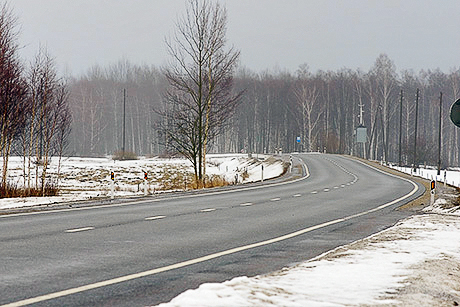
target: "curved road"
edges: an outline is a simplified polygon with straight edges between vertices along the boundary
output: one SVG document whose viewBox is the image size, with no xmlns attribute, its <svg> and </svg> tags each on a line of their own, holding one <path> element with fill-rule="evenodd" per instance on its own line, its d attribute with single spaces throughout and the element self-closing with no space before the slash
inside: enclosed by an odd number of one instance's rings
<svg viewBox="0 0 460 307">
<path fill-rule="evenodd" d="M 398 220 L 411 214 L 396 208 L 423 193 L 423 188 L 412 182 L 381 172 L 358 161 L 341 156 L 316 154 L 297 155 L 296 163 L 306 163 L 308 176 L 293 181 L 239 189 L 218 191 L 202 194 L 173 196 L 157 199 L 153 197 L 126 203 L 87 208 L 11 215 L 0 217 L 0 305 L 17 306 L 32 304 L 39 306 L 139 306 L 156 304 L 167 301 L 187 289 L 196 287 L 205 282 L 220 282 L 241 275 L 249 276 L 271 272 L 294 263 L 307 260 L 336 247 L 367 236 L 392 225 Z"/>
</svg>

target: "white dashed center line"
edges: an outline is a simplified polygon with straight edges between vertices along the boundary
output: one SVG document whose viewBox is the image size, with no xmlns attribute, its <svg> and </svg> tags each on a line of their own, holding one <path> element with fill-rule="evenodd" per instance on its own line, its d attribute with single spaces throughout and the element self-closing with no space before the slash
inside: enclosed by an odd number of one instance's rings
<svg viewBox="0 0 460 307">
<path fill-rule="evenodd" d="M 331 190 L 329 188 L 325 188 L 324 191 L 325 192 L 327 192 Z"/>
<path fill-rule="evenodd" d="M 199 211 L 201 212 L 211 212 L 217 210 L 214 208 L 207 208 L 209 209 L 203 209 Z"/>
<path fill-rule="evenodd" d="M 243 203 L 239 205 L 241 206 L 250 206 L 254 204 L 250 202 L 246 203 Z"/>
<path fill-rule="evenodd" d="M 269 199 L 272 201 L 278 201 L 282 199 L 278 197 L 276 198 Z"/>
<path fill-rule="evenodd" d="M 301 197 L 301 194 L 296 194 L 294 195 L 292 196 L 294 197 Z"/>
<path fill-rule="evenodd" d="M 317 194 L 319 192 L 315 191 L 312 191 L 311 194 Z"/>
<path fill-rule="evenodd" d="M 151 216 L 153 217 L 148 217 L 144 219 L 146 220 L 153 220 L 162 219 L 166 217 L 167 216 Z"/>
<path fill-rule="evenodd" d="M 86 231 L 95 229 L 95 227 L 84 227 L 82 228 L 78 228 L 65 230 L 65 232 L 70 233 L 72 233 Z"/>
</svg>

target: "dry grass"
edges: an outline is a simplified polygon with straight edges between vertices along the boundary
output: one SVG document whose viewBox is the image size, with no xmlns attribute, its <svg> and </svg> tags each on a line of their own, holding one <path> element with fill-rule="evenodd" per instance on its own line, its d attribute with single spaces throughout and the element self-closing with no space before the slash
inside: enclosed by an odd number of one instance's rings
<svg viewBox="0 0 460 307">
<path fill-rule="evenodd" d="M 43 194 L 42 189 L 32 188 L 26 189 L 18 186 L 14 184 L 7 184 L 7 186 L 0 187 L 0 198 L 4 198 L 27 197 L 33 197 L 50 196 L 54 196 L 58 195 L 59 190 L 57 186 L 53 184 L 45 184 L 44 195 Z"/>
<path fill-rule="evenodd" d="M 158 190 L 183 190 L 196 189 L 203 188 L 203 186 L 201 186 L 196 182 L 193 173 L 175 172 L 165 172 L 162 177 L 158 179 L 159 186 Z M 211 176 L 206 176 L 204 188 L 205 188 L 220 187 L 230 185 L 222 176 L 214 175 Z"/>
</svg>

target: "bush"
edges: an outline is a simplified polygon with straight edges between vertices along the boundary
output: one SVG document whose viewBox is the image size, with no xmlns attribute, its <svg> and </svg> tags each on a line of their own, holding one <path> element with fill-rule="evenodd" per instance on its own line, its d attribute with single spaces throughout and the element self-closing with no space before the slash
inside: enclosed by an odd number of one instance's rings
<svg viewBox="0 0 460 307">
<path fill-rule="evenodd" d="M 138 159 L 137 155 L 133 152 L 125 151 L 116 151 L 112 157 L 113 160 L 138 160 Z"/>
</svg>

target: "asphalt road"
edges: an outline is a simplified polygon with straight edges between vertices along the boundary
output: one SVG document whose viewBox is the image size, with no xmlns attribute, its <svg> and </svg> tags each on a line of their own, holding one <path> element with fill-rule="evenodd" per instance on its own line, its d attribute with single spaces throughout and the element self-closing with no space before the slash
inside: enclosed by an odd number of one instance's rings
<svg viewBox="0 0 460 307">
<path fill-rule="evenodd" d="M 170 196 L 159 199 L 150 198 L 105 206 L 12 215 L 0 217 L 0 305 L 20 306 L 30 304 L 37 306 L 146 306 L 168 301 L 186 289 L 195 288 L 206 282 L 220 282 L 238 276 L 250 276 L 272 272 L 294 263 L 307 260 L 336 247 L 367 236 L 390 226 L 412 213 L 396 208 L 421 194 L 424 189 L 411 182 L 386 174 L 352 159 L 336 155 L 307 154 L 298 156 L 308 167 L 308 176 L 290 182 L 274 183 L 235 190 L 214 191 L 203 194 Z"/>
</svg>

